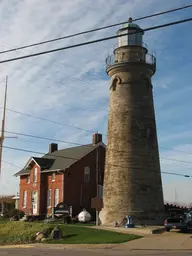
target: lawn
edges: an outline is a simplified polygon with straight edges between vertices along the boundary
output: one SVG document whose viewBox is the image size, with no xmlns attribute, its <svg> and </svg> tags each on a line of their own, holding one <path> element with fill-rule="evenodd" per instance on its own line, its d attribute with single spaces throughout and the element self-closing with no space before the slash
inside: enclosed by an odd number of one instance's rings
<svg viewBox="0 0 192 256">
<path fill-rule="evenodd" d="M 59 227 L 61 228 L 63 237 L 61 240 L 54 240 L 49 239 L 43 243 L 47 243 L 70 244 L 100 244 L 117 243 L 121 243 L 129 241 L 134 239 L 141 238 L 136 235 L 127 234 L 123 234 L 116 232 L 107 231 L 94 229 L 93 228 L 83 227 L 80 225 L 72 225 L 60 224 Z M 55 224 L 46 224 L 38 222 L 6 222 L 0 221 L 0 245 L 9 244 L 19 244 L 30 243 L 34 242 L 35 234 L 43 228 L 54 227 L 57 225 Z"/>
</svg>

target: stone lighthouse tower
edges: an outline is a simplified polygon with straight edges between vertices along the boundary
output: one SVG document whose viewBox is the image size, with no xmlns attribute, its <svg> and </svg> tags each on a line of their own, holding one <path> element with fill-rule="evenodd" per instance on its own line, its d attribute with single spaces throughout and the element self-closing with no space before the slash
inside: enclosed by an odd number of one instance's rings
<svg viewBox="0 0 192 256">
<path fill-rule="evenodd" d="M 114 54 L 106 59 L 107 73 L 110 77 L 110 97 L 108 123 L 108 139 L 106 156 L 103 197 L 103 208 L 100 214 L 100 218 L 101 224 L 110 224 L 116 222 L 121 223 L 124 217 L 128 215 L 132 216 L 135 222 L 143 222 L 147 224 L 162 224 L 164 211 L 164 207 L 162 185 L 156 127 L 152 89 L 153 89 L 151 79 L 156 70 L 156 58 L 148 53 L 147 45 L 143 43 L 143 37 L 144 31 L 137 25 L 132 23 L 131 17 L 128 23 L 116 33 L 119 35 L 127 34 L 118 38 L 118 43 L 114 50 Z"/>
</svg>

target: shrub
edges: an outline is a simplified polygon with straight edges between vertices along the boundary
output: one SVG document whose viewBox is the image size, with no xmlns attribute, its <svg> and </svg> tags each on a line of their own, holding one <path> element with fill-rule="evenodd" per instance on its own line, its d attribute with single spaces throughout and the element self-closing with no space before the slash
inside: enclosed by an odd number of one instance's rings
<svg viewBox="0 0 192 256">
<path fill-rule="evenodd" d="M 17 216 L 21 218 L 26 214 L 24 212 L 17 209 L 12 209 L 10 210 L 6 212 L 5 211 L 4 217 L 6 218 L 10 218 L 14 216 Z"/>
</svg>

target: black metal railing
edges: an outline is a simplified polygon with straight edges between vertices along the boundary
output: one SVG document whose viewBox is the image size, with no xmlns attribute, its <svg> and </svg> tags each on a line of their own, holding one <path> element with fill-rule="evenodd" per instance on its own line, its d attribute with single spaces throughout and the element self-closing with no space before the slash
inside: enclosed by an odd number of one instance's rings
<svg viewBox="0 0 192 256">
<path fill-rule="evenodd" d="M 147 53 L 144 60 L 139 60 L 139 61 L 136 59 L 137 60 L 131 59 L 132 60 L 120 59 L 116 59 L 118 58 L 114 55 L 108 56 L 106 60 L 106 67 L 108 68 L 113 65 L 118 64 L 133 62 L 139 62 L 143 62 L 147 64 L 152 66 L 155 70 L 156 68 L 156 59 L 154 55 L 153 54 L 149 54 Z"/>
</svg>

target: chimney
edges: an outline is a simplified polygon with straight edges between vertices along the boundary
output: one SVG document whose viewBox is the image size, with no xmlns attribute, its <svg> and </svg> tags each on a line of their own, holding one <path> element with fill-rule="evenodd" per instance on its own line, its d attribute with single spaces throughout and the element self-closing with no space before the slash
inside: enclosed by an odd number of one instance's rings
<svg viewBox="0 0 192 256">
<path fill-rule="evenodd" d="M 54 143 L 50 143 L 52 144 L 49 144 L 49 153 L 52 153 L 58 150 L 58 144 Z"/>
<path fill-rule="evenodd" d="M 102 142 L 102 134 L 96 133 L 92 135 L 92 144 L 95 145 L 99 143 L 100 142 Z"/>
</svg>

